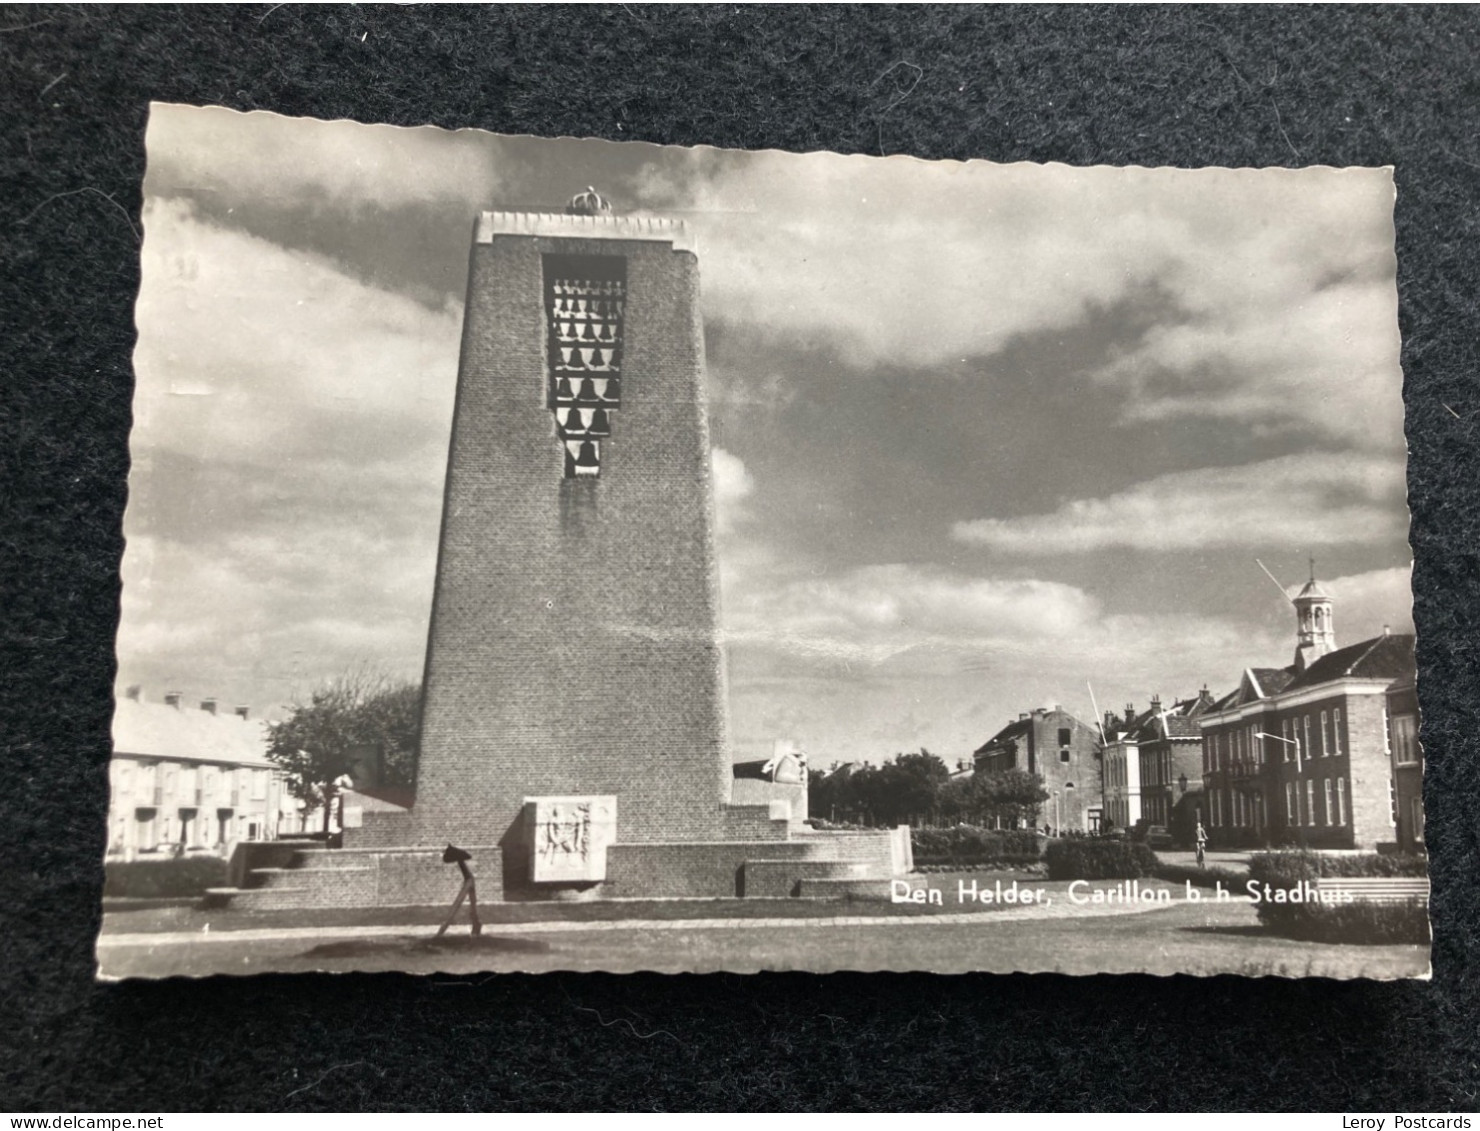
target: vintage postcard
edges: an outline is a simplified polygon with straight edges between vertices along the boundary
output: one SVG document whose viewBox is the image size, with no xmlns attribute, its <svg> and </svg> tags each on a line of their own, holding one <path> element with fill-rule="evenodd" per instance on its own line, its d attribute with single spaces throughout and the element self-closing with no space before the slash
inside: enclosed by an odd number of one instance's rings
<svg viewBox="0 0 1480 1131">
<path fill-rule="evenodd" d="M 281 971 L 848 970 L 1127 972 L 1393 978 L 1427 976 L 1429 941 L 1390 169 L 1096 169 L 682 148 L 388 127 L 159 104 L 148 129 L 135 414 L 99 973 L 105 978 Z"/>
</svg>

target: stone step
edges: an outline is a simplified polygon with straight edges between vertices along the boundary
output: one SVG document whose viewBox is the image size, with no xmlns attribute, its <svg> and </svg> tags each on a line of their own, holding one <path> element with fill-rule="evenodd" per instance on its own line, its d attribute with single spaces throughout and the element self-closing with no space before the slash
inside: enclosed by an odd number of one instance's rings
<svg viewBox="0 0 1480 1131">
<path fill-rule="evenodd" d="M 359 875 L 375 876 L 377 869 L 372 865 L 353 867 L 327 867 L 313 866 L 255 869 L 250 873 L 248 887 L 252 889 L 296 885 L 311 885 L 317 883 L 331 883 Z"/>
<path fill-rule="evenodd" d="M 230 909 L 234 911 L 252 911 L 293 910 L 324 906 L 309 888 L 280 887 L 237 890 L 229 899 Z"/>
<path fill-rule="evenodd" d="M 378 869 L 371 866 L 359 868 L 299 868 L 254 870 L 250 890 L 254 892 L 288 891 L 309 893 L 315 904 L 325 906 L 351 906 L 374 904 L 377 896 Z"/>
<path fill-rule="evenodd" d="M 866 863 L 828 860 L 777 860 L 755 859 L 744 863 L 744 898 L 788 898 L 799 894 L 801 882 L 808 879 L 857 880 L 873 878 L 879 874 Z"/>
</svg>

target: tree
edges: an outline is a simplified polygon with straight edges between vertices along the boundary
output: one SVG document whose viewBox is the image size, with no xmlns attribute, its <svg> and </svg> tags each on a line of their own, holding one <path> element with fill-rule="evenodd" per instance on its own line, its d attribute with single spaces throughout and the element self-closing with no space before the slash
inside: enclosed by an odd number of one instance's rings
<svg viewBox="0 0 1480 1131">
<path fill-rule="evenodd" d="M 1040 805 L 1050 797 L 1040 776 L 1020 769 L 1009 769 L 993 772 L 976 774 L 972 781 L 972 807 L 975 817 L 984 824 L 999 823 L 1007 827 L 1015 827 L 1019 820 L 1026 820 L 1029 825 L 1035 826 Z"/>
<path fill-rule="evenodd" d="M 284 770 L 291 793 L 312 808 L 324 807 L 324 831 L 328 832 L 332 807 L 340 792 L 339 781 L 377 760 L 382 770 L 378 785 L 406 789 L 413 783 L 419 734 L 421 689 L 415 682 L 397 681 L 361 667 L 323 683 L 312 691 L 306 702 L 296 702 L 285 720 L 268 725 L 268 758 Z"/>
<path fill-rule="evenodd" d="M 880 768 L 874 807 L 876 815 L 886 824 L 917 824 L 937 811 L 939 794 L 950 780 L 950 770 L 941 759 L 922 748 L 917 754 L 902 754 Z"/>
</svg>

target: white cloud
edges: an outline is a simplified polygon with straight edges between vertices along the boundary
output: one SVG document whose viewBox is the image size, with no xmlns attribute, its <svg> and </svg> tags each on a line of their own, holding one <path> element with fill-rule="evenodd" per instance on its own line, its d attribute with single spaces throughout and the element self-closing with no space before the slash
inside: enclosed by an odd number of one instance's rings
<svg viewBox="0 0 1480 1131">
<path fill-rule="evenodd" d="M 153 103 L 146 135 L 149 165 L 146 189 L 151 195 L 190 192 L 221 193 L 238 200 L 311 202 L 341 209 L 364 206 L 395 207 L 438 199 L 493 200 L 498 184 L 485 134 L 285 117 L 265 111 L 242 113 L 221 107 L 198 107 Z"/>
<path fill-rule="evenodd" d="M 294 672 L 310 682 L 365 660 L 398 671 L 418 671 L 425 645 L 455 377 L 460 310 L 435 311 L 347 276 L 322 259 L 203 222 L 178 200 L 151 200 L 147 208 L 135 367 L 137 378 L 119 655 L 123 678 L 213 683 L 198 690 L 249 699 L 283 696 Z"/>
<path fill-rule="evenodd" d="M 455 378 L 460 307 L 431 311 L 414 301 L 353 279 L 322 258 L 197 220 L 188 204 L 165 198 L 146 205 L 141 291 L 135 313 L 140 336 L 133 360 L 138 378 L 133 443 L 144 450 L 159 448 L 211 460 L 236 459 L 276 468 L 291 460 L 340 456 L 373 465 L 398 456 L 422 457 L 426 444 L 445 444 Z"/>
<path fill-rule="evenodd" d="M 731 533 L 738 525 L 748 521 L 749 516 L 745 508 L 745 501 L 754 491 L 754 481 L 740 458 L 721 448 L 715 447 L 710 451 L 717 531 L 721 536 Z"/>
<path fill-rule="evenodd" d="M 1331 595 L 1333 602 L 1333 617 L 1338 645 L 1345 646 L 1378 635 L 1386 627 L 1397 634 L 1414 632 L 1412 609 L 1411 566 L 1401 566 L 1321 580 L 1320 584 Z M 1288 592 L 1292 597 L 1302 588 L 1303 583 L 1289 587 Z"/>
<path fill-rule="evenodd" d="M 1040 555 L 1095 552 L 1116 546 L 1155 551 L 1241 546 L 1299 549 L 1334 544 L 1378 542 L 1402 537 L 1406 530 L 1404 462 L 1371 456 L 1326 453 L 1283 457 L 1243 466 L 1201 469 L 1160 476 L 1108 497 L 1068 501 L 1051 513 L 1008 518 L 987 518 L 955 523 L 953 536 L 1007 554 Z"/>
<path fill-rule="evenodd" d="M 934 366 L 997 352 L 1017 335 L 1065 330 L 1115 303 L 1163 305 L 1147 338 L 1093 376 L 1125 391 L 1128 419 L 1157 419 L 1176 414 L 1238 419 L 1266 428 L 1296 425 L 1368 447 L 1395 446 L 1402 442 L 1390 175 L 1386 170 L 1153 170 L 940 162 L 767 152 L 743 155 L 698 151 L 670 155 L 652 165 L 644 187 L 650 204 L 690 209 L 704 249 L 707 314 L 763 326 L 780 338 L 829 341 L 856 365 Z M 1343 411 L 1331 412 L 1331 393 L 1340 392 Z"/>
<path fill-rule="evenodd" d="M 732 600 L 727 590 L 723 620 L 731 658 L 731 700 L 738 740 L 757 749 L 776 736 L 801 738 L 819 760 L 883 755 L 924 745 L 951 758 L 965 755 L 1019 710 L 1054 701 L 1092 721 L 1087 687 L 1092 683 L 1103 707 L 1148 700 L 1152 694 L 1189 695 L 1205 682 L 1219 690 L 1249 664 L 1286 664 L 1294 645 L 1294 621 L 1280 609 L 1255 624 L 1181 610 L 1165 614 L 1113 614 L 1078 587 L 1048 581 L 975 577 L 938 568 L 897 564 L 859 568 L 834 576 L 745 574 L 747 589 Z"/>
</svg>

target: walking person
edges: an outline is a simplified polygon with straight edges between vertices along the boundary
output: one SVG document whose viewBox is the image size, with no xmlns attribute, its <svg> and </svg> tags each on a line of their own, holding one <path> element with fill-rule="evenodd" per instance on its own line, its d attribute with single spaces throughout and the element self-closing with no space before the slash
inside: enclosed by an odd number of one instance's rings
<svg viewBox="0 0 1480 1131">
<path fill-rule="evenodd" d="M 1196 859 L 1197 866 L 1201 869 L 1205 867 L 1205 854 L 1208 837 L 1203 825 L 1199 820 L 1196 827 L 1195 839 Z"/>
</svg>

